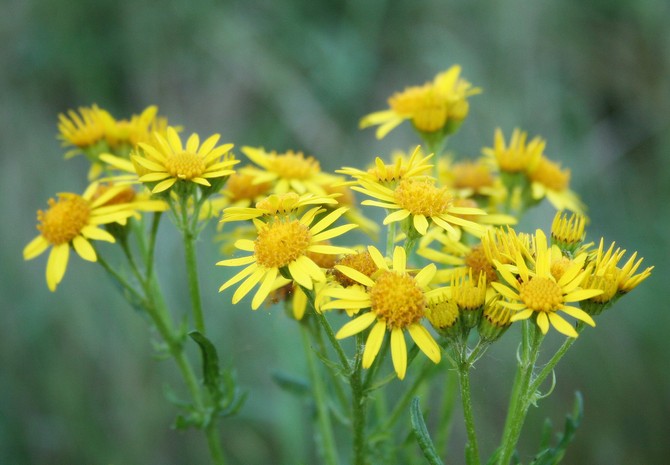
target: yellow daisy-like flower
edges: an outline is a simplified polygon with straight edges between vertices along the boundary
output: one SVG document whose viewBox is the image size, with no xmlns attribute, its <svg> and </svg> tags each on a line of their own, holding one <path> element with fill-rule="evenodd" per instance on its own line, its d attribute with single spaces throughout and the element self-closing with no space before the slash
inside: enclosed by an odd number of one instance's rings
<svg viewBox="0 0 670 465">
<path fill-rule="evenodd" d="M 77 148 L 70 151 L 66 154 L 66 159 L 82 151 L 81 150 L 94 145 L 105 139 L 106 129 L 111 124 L 113 124 L 114 119 L 107 111 L 100 109 L 96 104 L 91 107 L 80 107 L 77 112 L 73 110 L 68 110 L 67 115 L 62 113 L 58 115 L 59 122 L 58 123 L 59 134 L 58 138 L 62 140 L 64 146 L 73 146 Z"/>
<path fill-rule="evenodd" d="M 433 156 L 433 153 L 425 156 L 418 145 L 408 158 L 403 152 L 398 152 L 394 154 L 394 162 L 391 164 L 387 164 L 380 158 L 376 156 L 374 166 L 366 170 L 362 170 L 351 167 L 345 167 L 335 172 L 348 175 L 357 180 L 364 180 L 370 182 L 391 186 L 404 179 L 429 175 L 433 167 L 429 162 Z M 347 183 L 354 184 L 355 180 Z"/>
<path fill-rule="evenodd" d="M 454 206 L 454 199 L 447 188 L 439 188 L 435 186 L 431 179 L 402 179 L 393 190 L 382 185 L 359 180 L 360 186 L 355 186 L 351 188 L 379 200 L 366 200 L 361 203 L 394 211 L 387 215 L 382 224 L 386 225 L 392 222 L 405 220 L 410 217 L 414 228 L 420 235 L 425 235 L 431 222 L 448 232 L 457 236 L 456 225 L 477 236 L 481 236 L 486 231 L 484 227 L 472 221 L 463 218 L 456 215 L 486 215 L 483 210 L 476 208 Z"/>
<path fill-rule="evenodd" d="M 98 260 L 96 253 L 89 240 L 97 240 L 115 242 L 114 236 L 98 226 L 116 222 L 124 224 L 127 218 L 135 214 L 135 209 L 128 203 L 116 203 L 114 199 L 123 194 L 126 186 L 111 187 L 100 194 L 98 183 L 92 183 L 82 195 L 71 193 L 58 193 L 58 200 L 50 199 L 48 209 L 37 213 L 39 235 L 23 249 L 24 260 L 30 260 L 40 255 L 51 247 L 46 269 L 46 279 L 49 290 L 54 291 L 63 278 L 68 264 L 70 247 L 71 245 L 79 256 L 85 260 L 94 262 Z"/>
<path fill-rule="evenodd" d="M 369 114 L 361 120 L 360 127 L 379 126 L 376 132 L 376 136 L 379 140 L 384 137 L 392 130 L 406 120 L 411 120 L 415 128 L 419 131 L 429 133 L 446 130 L 450 123 L 459 123 L 467 116 L 469 109 L 467 98 L 481 92 L 481 88 L 475 88 L 467 81 L 460 77 L 461 67 L 456 65 L 437 75 L 433 81 L 420 86 L 407 87 L 404 91 L 396 93 L 388 99 L 389 109 Z"/>
<path fill-rule="evenodd" d="M 370 245 L 368 250 L 379 271 L 370 277 L 350 267 L 338 265 L 334 268 L 361 285 L 340 289 L 328 291 L 333 300 L 321 306 L 323 310 L 332 309 L 359 310 L 370 309 L 346 324 L 337 332 L 336 337 L 342 339 L 364 331 L 374 323 L 366 341 L 362 363 L 363 368 L 369 368 L 378 354 L 387 331 L 391 333 L 391 352 L 393 363 L 397 375 L 401 380 L 405 377 L 407 365 L 407 350 L 404 332 L 407 331 L 418 347 L 435 363 L 439 363 L 441 356 L 440 348 L 426 328 L 420 322 L 425 317 L 429 295 L 441 292 L 441 290 L 430 291 L 429 286 L 436 272 L 435 264 L 430 264 L 414 275 L 408 272 L 404 248 L 396 247 L 394 251 L 392 269 L 378 250 Z"/>
<path fill-rule="evenodd" d="M 324 211 L 319 206 L 304 214 L 299 220 L 286 217 L 277 217 L 274 221 L 266 223 L 257 222 L 258 232 L 256 240 L 241 239 L 235 242 L 235 247 L 240 250 L 253 253 L 249 256 L 219 261 L 218 266 L 234 266 L 249 265 L 224 283 L 218 291 L 222 291 L 243 280 L 233 296 L 232 303 L 237 303 L 259 283 L 261 284 L 252 301 L 252 309 L 257 309 L 273 289 L 276 280 L 284 273 L 300 285 L 308 289 L 313 289 L 314 282 L 325 281 L 326 275 L 310 256 L 310 252 L 322 254 L 342 254 L 353 253 L 347 248 L 327 245 L 327 240 L 344 234 L 357 226 L 349 224 L 327 229 L 346 212 L 346 207 L 335 210 L 313 225 L 316 215 Z"/>
<path fill-rule="evenodd" d="M 152 131 L 157 124 L 157 118 L 158 106 L 152 105 L 143 110 L 141 114 L 137 115 L 132 115 L 130 119 L 111 120 L 105 130 L 105 137 L 110 148 L 114 149 L 122 145 L 128 146 L 131 148 L 135 147 L 139 142 L 147 142 L 150 140 Z"/>
<path fill-rule="evenodd" d="M 246 146 L 241 150 L 250 160 L 263 169 L 255 173 L 254 185 L 269 182 L 273 184 L 273 192 L 282 194 L 291 191 L 303 194 L 308 192 L 318 195 L 325 195 L 323 185 L 334 181 L 331 176 L 321 171 L 319 162 L 313 156 L 306 156 L 301 152 L 288 151 L 283 153 L 267 152 L 263 149 Z"/>
<path fill-rule="evenodd" d="M 570 177 L 570 170 L 561 170 L 560 165 L 542 156 L 535 163 L 528 167 L 528 176 L 531 183 L 532 195 L 534 199 L 540 200 L 546 197 L 553 206 L 558 210 L 568 210 L 583 214 L 585 210 L 585 206 L 574 192 L 569 189 Z"/>
<path fill-rule="evenodd" d="M 174 127 L 167 127 L 166 139 L 158 133 L 154 133 L 156 144 L 138 143 L 143 153 L 144 157 L 137 152 L 132 156 L 132 161 L 147 171 L 139 177 L 139 181 L 146 183 L 157 183 L 152 189 L 152 193 L 158 193 L 168 190 L 179 181 L 191 182 L 207 187 L 211 186 L 209 179 L 221 178 L 231 175 L 235 171 L 229 168 L 239 162 L 227 154 L 232 148 L 234 144 L 226 144 L 215 147 L 220 137 L 218 134 L 212 135 L 201 144 L 198 135 L 194 133 L 188 139 L 184 147 L 179 136 Z"/>
<path fill-rule="evenodd" d="M 284 217 L 296 214 L 301 208 L 311 205 L 338 205 L 337 200 L 332 196 L 320 196 L 309 193 L 299 195 L 294 192 L 289 192 L 282 194 L 273 194 L 258 201 L 255 207 L 231 207 L 224 209 L 221 223 L 236 221 L 242 221 L 265 217 L 266 219 L 272 219 L 276 217 Z"/>
<path fill-rule="evenodd" d="M 505 282 L 494 282 L 490 285 L 508 301 L 499 303 L 515 312 L 509 321 L 517 321 L 534 317 L 538 326 L 543 334 L 547 333 L 550 324 L 558 331 L 569 337 L 577 337 L 578 334 L 573 326 L 556 312 L 562 312 L 592 326 L 596 326 L 592 317 L 582 310 L 567 304 L 589 299 L 603 292 L 598 289 L 583 289 L 579 287 L 588 273 L 583 267 L 587 254 L 581 254 L 574 258 L 571 264 L 562 271 L 562 275 L 559 280 L 552 273 L 551 249 L 547 244 L 546 237 L 542 230 L 537 230 L 535 236 L 535 250 L 534 269 L 530 270 L 520 252 L 513 265 L 504 265 L 496 260 L 496 266 Z"/>
<path fill-rule="evenodd" d="M 495 132 L 494 141 L 494 146 L 491 148 L 483 148 L 482 153 L 489 158 L 498 169 L 503 172 L 514 173 L 523 173 L 528 171 L 529 167 L 537 165 L 543 153 L 546 146 L 546 141 L 538 136 L 527 142 L 527 133 L 515 127 L 508 146 L 501 131 L 498 127 Z"/>
</svg>

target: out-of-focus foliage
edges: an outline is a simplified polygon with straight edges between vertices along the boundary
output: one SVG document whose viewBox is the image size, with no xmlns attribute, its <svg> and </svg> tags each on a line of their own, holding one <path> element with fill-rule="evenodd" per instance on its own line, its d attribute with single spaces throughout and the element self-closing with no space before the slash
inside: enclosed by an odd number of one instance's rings
<svg viewBox="0 0 670 465">
<path fill-rule="evenodd" d="M 518 0 L 459 2 L 311 1 L 273 2 L 95 1 L 7 0 L 0 21 L 0 206 L 2 213 L 0 355 L 0 464 L 56 463 L 203 463 L 206 452 L 199 436 L 166 429 L 174 414 L 165 408 L 161 380 L 172 377 L 174 367 L 153 361 L 144 323 L 109 286 L 97 286 L 104 272 L 80 261 L 71 263 L 67 281 L 52 296 L 43 285 L 43 267 L 24 265 L 19 251 L 34 232 L 34 214 L 55 191 L 81 190 L 88 167 L 79 159 L 63 162 L 56 138 L 56 114 L 81 105 L 100 104 L 121 117 L 155 103 L 176 124 L 188 124 L 188 131 L 217 132 L 235 144 L 302 150 L 319 158 L 325 170 L 355 165 L 413 142 L 409 127 L 399 129 L 379 143 L 370 131 L 357 130 L 358 118 L 385 105 L 384 99 L 394 91 L 429 79 L 438 71 L 458 62 L 487 97 L 471 101 L 471 114 L 451 150 L 472 155 L 491 143 L 496 125 L 508 130 L 516 126 L 548 139 L 547 152 L 573 170 L 573 186 L 590 208 L 592 238 L 603 235 L 622 244 L 633 244 L 655 269 L 654 276 L 581 338 L 558 369 L 558 393 L 545 405 L 558 425 L 575 386 L 583 391 L 585 418 L 565 461 L 571 464 L 662 463 L 667 460 L 667 413 L 670 409 L 670 376 L 667 371 L 669 317 L 667 300 L 670 216 L 670 59 L 669 4 L 662 0 L 610 0 L 527 2 Z M 202 243 L 201 278 L 209 320 L 223 322 L 210 336 L 218 345 L 224 362 L 234 360 L 250 396 L 239 417 L 222 425 L 232 463 L 313 463 L 315 452 L 307 448 L 309 407 L 272 383 L 272 366 L 303 374 L 298 335 L 288 320 L 262 310 L 255 313 L 233 308 L 215 292 L 222 277 L 210 261 L 215 246 Z M 497 441 L 506 387 L 495 388 L 513 364 L 503 351 L 488 355 L 474 375 L 475 396 L 485 451 Z M 182 252 L 175 237 L 159 243 L 159 263 L 182 263 Z M 183 272 L 174 272 L 165 286 L 177 302 L 186 300 Z M 541 419 L 531 411 L 528 427 L 528 451 L 539 441 Z M 234 336 L 242 331 L 252 343 L 239 345 Z M 550 214 L 540 210 L 536 215 L 549 226 Z M 462 430 L 453 439 L 463 441 Z"/>
</svg>

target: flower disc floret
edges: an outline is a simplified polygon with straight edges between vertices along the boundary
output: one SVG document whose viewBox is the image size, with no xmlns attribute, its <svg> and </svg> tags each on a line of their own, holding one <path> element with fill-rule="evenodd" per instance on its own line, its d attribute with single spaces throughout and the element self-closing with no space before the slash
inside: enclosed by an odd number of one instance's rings
<svg viewBox="0 0 670 465">
<path fill-rule="evenodd" d="M 269 170 L 277 173 L 280 177 L 288 179 L 307 179 L 320 172 L 320 164 L 313 156 L 306 156 L 301 152 L 295 152 L 290 150 L 283 154 L 279 154 L 273 153 L 269 155 L 268 166 Z"/>
<path fill-rule="evenodd" d="M 430 217 L 439 215 L 448 211 L 452 201 L 452 197 L 449 193 L 446 188 L 438 188 L 428 181 L 416 181 L 402 180 L 395 191 L 395 198 L 398 205 L 407 210 L 414 215 L 422 215 Z"/>
<path fill-rule="evenodd" d="M 51 199 L 48 202 L 50 208 L 46 211 L 38 211 L 38 220 L 40 223 L 37 227 L 43 237 L 51 244 L 56 245 L 67 243 L 74 239 L 88 223 L 90 216 L 90 208 L 88 202 L 80 196 L 72 194 L 73 195 L 60 195 L 58 201 Z"/>
<path fill-rule="evenodd" d="M 283 220 L 279 220 L 272 223 L 259 231 L 258 236 L 255 242 L 254 253 L 258 264 L 269 268 L 281 268 L 296 260 L 301 256 L 305 255 L 310 244 L 311 238 L 311 234 L 308 228 L 297 220 L 289 221 Z"/>
<path fill-rule="evenodd" d="M 377 317 L 385 320 L 388 328 L 406 328 L 420 321 L 424 314 L 426 303 L 423 291 L 417 285 L 412 277 L 389 271 L 385 271 L 378 277 L 375 284 L 370 291 L 371 310 L 376 313 Z"/>
<path fill-rule="evenodd" d="M 529 282 L 521 283 L 519 290 L 519 294 L 521 299 L 526 306 L 533 311 L 552 312 L 560 308 L 564 301 L 563 291 L 559 285 L 554 280 L 543 277 L 532 277 Z"/>
<path fill-rule="evenodd" d="M 564 191 L 569 188 L 570 176 L 570 170 L 561 170 L 560 165 L 542 156 L 534 169 L 528 174 L 531 181 L 537 182 L 545 186 L 549 189 L 558 192 Z"/>
<path fill-rule="evenodd" d="M 169 175 L 180 179 L 189 180 L 202 176 L 207 167 L 202 157 L 198 157 L 195 153 L 187 152 L 186 151 L 174 155 L 166 160 L 165 167 Z"/>
</svg>

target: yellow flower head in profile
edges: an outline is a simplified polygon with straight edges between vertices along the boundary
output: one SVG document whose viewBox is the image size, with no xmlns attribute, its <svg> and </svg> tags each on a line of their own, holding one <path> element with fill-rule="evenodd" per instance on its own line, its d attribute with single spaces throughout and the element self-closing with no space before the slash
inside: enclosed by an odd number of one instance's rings
<svg viewBox="0 0 670 465">
<path fill-rule="evenodd" d="M 379 126 L 376 133 L 378 139 L 382 138 L 405 120 L 410 120 L 418 131 L 430 133 L 446 130 L 450 123 L 460 123 L 467 115 L 469 111 L 468 97 L 480 93 L 482 89 L 473 87 L 470 83 L 460 77 L 461 67 L 455 65 L 447 70 L 437 75 L 432 82 L 428 82 L 421 86 L 408 87 L 404 91 L 396 93 L 388 99 L 389 109 L 367 115 L 360 121 L 360 127 Z"/>
<path fill-rule="evenodd" d="M 528 171 L 529 167 L 537 165 L 541 157 L 546 146 L 546 141 L 538 136 L 527 142 L 527 133 L 517 128 L 513 131 L 509 144 L 506 144 L 501 130 L 498 127 L 495 132 L 494 141 L 494 146 L 491 148 L 485 148 L 481 151 L 485 154 L 501 172 L 516 173 L 523 173 Z"/>
<path fill-rule="evenodd" d="M 199 136 L 195 133 L 190 136 L 184 146 L 175 128 L 168 126 L 166 138 L 154 132 L 155 143 L 138 143 L 143 155 L 138 151 L 132 156 L 132 161 L 138 165 L 138 171 L 143 171 L 138 180 L 144 183 L 156 183 L 152 189 L 152 193 L 157 193 L 165 191 L 173 186 L 179 181 L 195 183 L 207 187 L 211 186 L 209 179 L 216 179 L 226 177 L 235 172 L 230 168 L 239 161 L 228 155 L 234 144 L 226 144 L 215 147 L 220 137 L 217 133 L 213 135 L 200 144 Z"/>
<path fill-rule="evenodd" d="M 263 169 L 254 174 L 254 185 L 269 182 L 273 184 L 273 192 L 281 194 L 292 191 L 302 194 L 308 192 L 318 195 L 325 195 L 323 184 L 332 182 L 332 176 L 322 172 L 318 161 L 313 156 L 306 156 L 301 152 L 288 151 L 283 153 L 278 153 L 274 151 L 268 152 L 261 148 L 256 148 L 245 146 L 241 150 L 252 162 Z"/>
<path fill-rule="evenodd" d="M 105 137 L 109 146 L 113 149 L 121 145 L 125 145 L 131 148 L 135 147 L 140 142 L 148 142 L 151 137 L 152 131 L 159 123 L 159 119 L 157 119 L 158 107 L 153 105 L 144 109 L 140 115 L 132 115 L 130 119 L 109 120 L 105 132 Z"/>
<path fill-rule="evenodd" d="M 94 262 L 98 260 L 96 253 L 89 240 L 97 240 L 115 242 L 114 236 L 98 226 L 115 222 L 124 224 L 128 217 L 133 216 L 137 211 L 128 203 L 118 203 L 114 200 L 119 196 L 123 197 L 126 186 L 111 187 L 99 194 L 98 183 L 92 183 L 82 195 L 71 193 L 60 193 L 57 200 L 49 199 L 49 208 L 45 211 L 40 210 L 37 214 L 39 235 L 30 242 L 23 250 L 24 260 L 31 260 L 51 248 L 46 268 L 46 279 L 49 290 L 54 291 L 64 276 L 68 264 L 70 247 L 71 245 L 79 256 L 85 260 Z"/>
<path fill-rule="evenodd" d="M 366 170 L 362 170 L 351 167 L 344 167 L 336 172 L 348 175 L 357 180 L 363 180 L 369 182 L 382 184 L 388 186 L 392 186 L 401 180 L 411 178 L 429 175 L 433 167 L 429 162 L 434 154 L 424 155 L 420 146 L 417 146 L 408 158 L 403 152 L 395 153 L 393 164 L 387 164 L 379 157 L 376 156 L 374 166 Z M 355 184 L 356 181 L 351 181 L 346 184 Z"/>
<path fill-rule="evenodd" d="M 542 156 L 528 167 L 528 177 L 532 184 L 531 185 L 533 198 L 540 200 L 546 197 L 553 206 L 558 210 L 568 210 L 579 213 L 584 213 L 585 207 L 577 195 L 569 187 L 571 174 L 569 169 L 562 170 L 559 164 L 550 160 L 544 156 Z"/>
<path fill-rule="evenodd" d="M 429 286 L 436 272 L 435 264 L 430 264 L 414 275 L 410 274 L 406 267 L 406 256 L 403 247 L 395 247 L 391 269 L 379 251 L 371 245 L 368 250 L 379 271 L 370 277 L 352 268 L 336 264 L 336 269 L 360 285 L 336 290 L 331 290 L 329 294 L 335 299 L 321 306 L 322 310 L 335 309 L 355 310 L 370 309 L 343 326 L 335 336 L 340 339 L 362 332 L 375 323 L 368 336 L 363 354 L 362 367 L 369 368 L 378 354 L 387 331 L 390 332 L 392 362 L 397 375 L 401 380 L 405 377 L 407 365 L 407 350 L 404 332 L 407 331 L 418 347 L 435 363 L 439 363 L 441 356 L 440 348 L 428 331 L 420 322 L 426 315 L 429 295 L 441 292 L 441 290 L 430 291 Z"/>
<path fill-rule="evenodd" d="M 82 150 L 92 146 L 105 139 L 106 131 L 110 124 L 113 124 L 114 119 L 107 111 L 100 109 L 96 104 L 91 107 L 80 107 L 78 111 L 70 110 L 65 114 L 58 114 L 58 124 L 59 134 L 58 138 L 62 140 L 64 146 L 73 146 L 76 148 L 66 154 L 66 159 L 78 153 Z"/>
<path fill-rule="evenodd" d="M 352 189 L 379 200 L 366 200 L 361 203 L 394 211 L 387 215 L 382 224 L 386 225 L 392 222 L 402 221 L 410 217 L 413 228 L 421 235 L 425 235 L 431 222 L 448 232 L 457 235 L 456 225 L 477 236 L 481 236 L 484 232 L 484 227 L 459 215 L 485 215 L 486 211 L 476 208 L 455 206 L 453 197 L 447 188 L 436 187 L 432 179 L 410 179 L 401 180 L 394 189 L 382 185 L 359 180 L 360 186 L 353 186 Z"/>
<path fill-rule="evenodd" d="M 261 284 L 252 301 L 252 309 L 257 309 L 276 286 L 276 281 L 283 274 L 289 276 L 299 285 L 312 290 L 315 282 L 326 281 L 326 275 L 310 256 L 310 253 L 329 254 L 340 254 L 353 253 L 349 248 L 332 246 L 325 242 L 332 238 L 339 236 L 353 229 L 356 225 L 347 224 L 327 229 L 345 213 L 346 208 L 340 208 L 330 213 L 313 225 L 316 215 L 323 212 L 323 208 L 315 207 L 304 214 L 299 220 L 288 217 L 277 217 L 274 221 L 266 223 L 257 221 L 258 232 L 256 240 L 241 239 L 234 244 L 237 249 L 253 254 L 244 257 L 225 260 L 218 262 L 218 266 L 248 266 L 224 283 L 218 291 L 222 291 L 238 282 L 243 281 L 233 295 L 232 303 L 237 303 L 259 283 Z"/>
<path fill-rule="evenodd" d="M 294 192 L 289 192 L 282 194 L 273 194 L 258 201 L 254 207 L 231 207 L 224 209 L 221 223 L 236 221 L 242 221 L 260 218 L 266 220 L 272 220 L 276 218 L 282 218 L 297 214 L 304 207 L 310 205 L 338 205 L 337 200 L 332 196 L 321 196 L 308 193 L 300 195 Z"/>
<path fill-rule="evenodd" d="M 515 312 L 509 320 L 513 322 L 533 317 L 543 334 L 547 333 L 550 324 L 559 332 L 569 337 L 579 336 L 574 327 L 558 314 L 559 311 L 595 327 L 595 322 L 586 312 L 568 304 L 589 299 L 603 292 L 597 289 L 583 289 L 579 287 L 589 271 L 583 269 L 586 254 L 581 254 L 574 258 L 571 264 L 562 268 L 562 274 L 558 280 L 552 272 L 552 253 L 543 230 L 537 230 L 535 236 L 535 256 L 530 269 L 520 252 L 512 265 L 504 265 L 496 260 L 496 266 L 504 281 L 491 283 L 494 289 L 505 298 L 500 304 Z"/>
</svg>

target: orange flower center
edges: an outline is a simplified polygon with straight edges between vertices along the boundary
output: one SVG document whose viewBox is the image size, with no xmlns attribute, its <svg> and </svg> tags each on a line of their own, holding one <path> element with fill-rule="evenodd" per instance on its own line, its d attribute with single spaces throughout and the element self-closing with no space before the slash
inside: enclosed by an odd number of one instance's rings
<svg viewBox="0 0 670 465">
<path fill-rule="evenodd" d="M 360 252 L 355 254 L 347 255 L 342 258 L 338 261 L 338 264 L 352 268 L 360 272 L 369 277 L 371 277 L 378 269 L 369 252 Z M 345 287 L 346 287 L 356 284 L 358 283 L 335 269 L 334 275 L 335 279 Z"/>
<path fill-rule="evenodd" d="M 165 162 L 165 167 L 170 176 L 186 180 L 190 180 L 194 178 L 199 177 L 205 172 L 207 168 L 203 159 L 194 153 L 184 151 L 180 153 L 169 156 Z"/>
<path fill-rule="evenodd" d="M 278 155 L 273 153 L 269 155 L 268 159 L 269 165 L 268 170 L 278 174 L 281 178 L 288 179 L 307 179 L 319 173 L 320 169 L 320 164 L 316 159 L 310 156 L 306 157 L 300 152 L 289 151 L 284 154 Z"/>
<path fill-rule="evenodd" d="M 248 174 L 236 173 L 230 176 L 226 184 L 226 190 L 228 194 L 233 202 L 247 199 L 252 200 L 261 195 L 265 194 L 271 187 L 271 183 L 267 182 L 257 184 L 253 184 L 254 176 Z"/>
<path fill-rule="evenodd" d="M 50 243 L 54 245 L 58 245 L 69 242 L 79 235 L 81 231 L 88 223 L 90 216 L 90 208 L 87 201 L 78 195 L 70 194 L 62 194 L 57 201 L 53 199 L 48 199 L 49 208 L 46 212 L 39 210 L 37 216 L 40 223 L 37 227 L 43 237 Z"/>
<path fill-rule="evenodd" d="M 305 255 L 310 244 L 311 238 L 311 234 L 308 228 L 296 220 L 289 221 L 282 219 L 276 219 L 275 221 L 260 230 L 257 238 L 255 242 L 254 252 L 258 264 L 264 267 L 271 268 L 280 268 L 286 266 L 300 257 Z"/>
<path fill-rule="evenodd" d="M 385 270 L 376 281 L 374 286 L 370 289 L 371 309 L 381 319 L 385 320 L 388 328 L 405 328 L 418 322 L 425 315 L 426 301 L 424 294 L 412 277 Z"/>
<path fill-rule="evenodd" d="M 395 199 L 398 205 L 407 210 L 414 215 L 423 215 L 428 217 L 437 216 L 447 212 L 452 203 L 452 197 L 448 192 L 446 188 L 438 188 L 428 181 L 418 180 L 402 180 L 398 185 L 395 191 Z"/>
<path fill-rule="evenodd" d="M 533 277 L 527 282 L 521 283 L 519 292 L 521 299 L 526 306 L 533 311 L 542 312 L 555 312 L 564 302 L 564 298 L 562 289 L 556 282 L 551 279 L 543 277 Z"/>
</svg>

